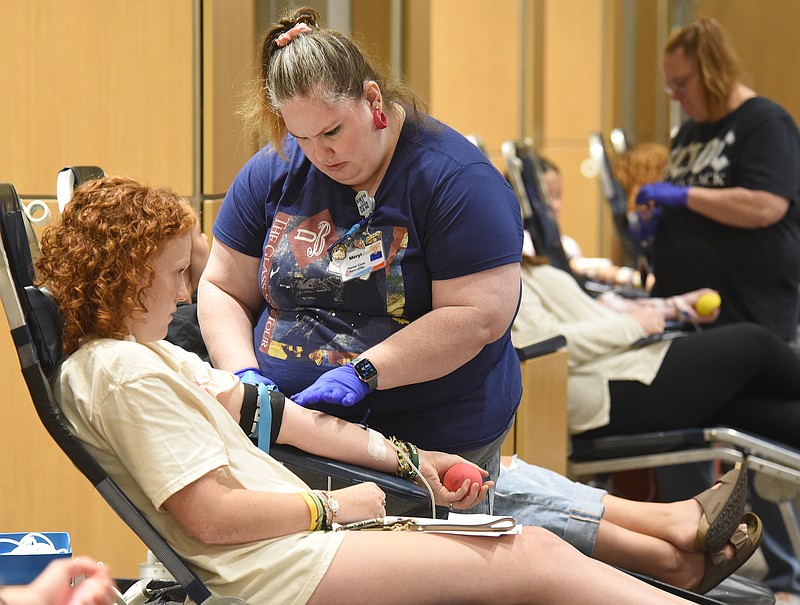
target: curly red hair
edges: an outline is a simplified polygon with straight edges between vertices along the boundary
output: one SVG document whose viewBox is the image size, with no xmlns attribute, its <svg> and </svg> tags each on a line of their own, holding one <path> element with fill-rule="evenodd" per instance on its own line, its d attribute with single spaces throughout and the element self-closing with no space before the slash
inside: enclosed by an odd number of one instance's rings
<svg viewBox="0 0 800 605">
<path fill-rule="evenodd" d="M 64 320 L 63 347 L 67 355 L 77 350 L 81 339 L 88 336 L 121 339 L 129 333 L 125 325 L 134 312 L 147 310 L 142 302 L 144 291 L 152 284 L 154 276 L 153 260 L 161 245 L 178 236 L 189 233 L 198 220 L 190 205 L 171 190 L 151 187 L 128 178 L 109 177 L 90 181 L 76 188 L 73 198 L 65 208 L 60 223 L 47 227 L 42 238 L 42 254 L 37 263 L 38 274 L 37 283 L 49 289 Z"/>
<path fill-rule="evenodd" d="M 628 203 L 627 208 L 629 212 L 636 209 L 636 197 L 642 185 L 663 179 L 668 159 L 669 151 L 667 147 L 658 143 L 644 143 L 635 146 L 629 150 L 615 157 L 613 163 L 614 176 L 620 183 L 626 193 Z"/>
</svg>

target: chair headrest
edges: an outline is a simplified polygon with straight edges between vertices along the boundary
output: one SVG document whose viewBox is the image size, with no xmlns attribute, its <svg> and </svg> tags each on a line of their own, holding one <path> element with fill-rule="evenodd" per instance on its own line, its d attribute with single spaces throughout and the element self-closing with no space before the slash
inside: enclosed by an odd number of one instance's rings
<svg viewBox="0 0 800 605">
<path fill-rule="evenodd" d="M 74 188 L 87 181 L 102 178 L 106 175 L 101 167 L 93 166 L 69 166 L 60 170 L 57 176 L 57 198 L 59 211 L 63 212 L 65 206 L 71 200 Z"/>
<path fill-rule="evenodd" d="M 0 223 L 2 227 L 2 234 L 5 247 L 8 252 L 10 269 L 15 282 L 18 287 L 30 285 L 34 282 L 35 274 L 33 259 L 30 248 L 29 236 L 26 226 L 26 219 L 21 208 L 21 202 L 13 185 L 9 183 L 0 183 Z"/>
<path fill-rule="evenodd" d="M 52 298 L 40 289 L 33 286 L 25 286 L 24 292 L 29 305 L 26 317 L 42 368 L 47 378 L 51 379 L 63 358 L 62 339 L 63 321 Z"/>
</svg>

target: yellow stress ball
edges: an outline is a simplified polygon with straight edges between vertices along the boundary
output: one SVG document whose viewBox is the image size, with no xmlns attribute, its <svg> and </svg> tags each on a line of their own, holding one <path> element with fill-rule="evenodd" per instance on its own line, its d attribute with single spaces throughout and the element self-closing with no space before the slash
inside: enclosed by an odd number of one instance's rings
<svg viewBox="0 0 800 605">
<path fill-rule="evenodd" d="M 699 296 L 694 306 L 696 311 L 703 316 L 711 315 L 721 304 L 721 298 L 719 294 L 715 292 L 709 292 L 711 293 L 706 293 Z"/>
</svg>

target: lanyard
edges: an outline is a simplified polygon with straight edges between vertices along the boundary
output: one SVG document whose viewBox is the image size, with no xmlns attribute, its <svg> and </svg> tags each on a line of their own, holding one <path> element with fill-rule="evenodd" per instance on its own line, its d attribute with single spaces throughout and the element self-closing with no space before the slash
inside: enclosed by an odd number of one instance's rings
<svg viewBox="0 0 800 605">
<path fill-rule="evenodd" d="M 376 206 L 375 199 L 369 195 L 365 190 L 357 192 L 355 200 L 359 213 L 363 217 L 347 230 L 344 235 L 327 247 L 326 251 L 330 254 L 335 247 L 344 243 L 356 233 L 369 224 L 376 212 Z"/>
</svg>

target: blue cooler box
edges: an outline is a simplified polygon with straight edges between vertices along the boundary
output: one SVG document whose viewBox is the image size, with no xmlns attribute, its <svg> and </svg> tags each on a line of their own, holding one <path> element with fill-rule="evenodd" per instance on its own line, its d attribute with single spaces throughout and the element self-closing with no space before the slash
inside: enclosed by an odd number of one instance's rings
<svg viewBox="0 0 800 605">
<path fill-rule="evenodd" d="M 0 586 L 9 585 L 26 584 L 30 582 L 54 559 L 72 556 L 69 534 L 65 532 L 52 532 L 32 533 L 18 532 L 16 533 L 0 533 Z M 12 553 L 16 548 L 22 552 Z"/>
</svg>

